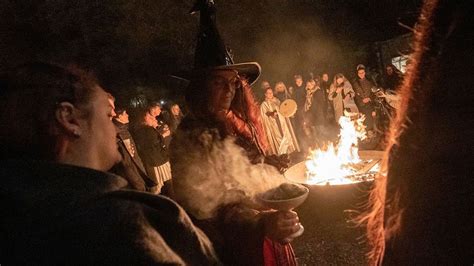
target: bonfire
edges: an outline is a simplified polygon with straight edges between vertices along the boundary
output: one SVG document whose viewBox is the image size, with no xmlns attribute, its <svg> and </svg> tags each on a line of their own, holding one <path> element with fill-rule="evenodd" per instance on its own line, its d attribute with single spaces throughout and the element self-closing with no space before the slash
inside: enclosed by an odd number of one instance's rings
<svg viewBox="0 0 474 266">
<path fill-rule="evenodd" d="M 337 143 L 329 143 L 323 148 L 313 150 L 305 163 L 306 167 L 306 183 L 312 185 L 336 185 L 356 183 L 373 179 L 379 165 L 372 160 L 363 160 L 359 157 L 358 144 L 359 140 L 364 140 L 366 136 L 365 126 L 363 124 L 364 118 L 363 116 L 357 119 L 352 119 L 348 116 L 343 116 L 338 120 L 341 128 Z"/>
</svg>

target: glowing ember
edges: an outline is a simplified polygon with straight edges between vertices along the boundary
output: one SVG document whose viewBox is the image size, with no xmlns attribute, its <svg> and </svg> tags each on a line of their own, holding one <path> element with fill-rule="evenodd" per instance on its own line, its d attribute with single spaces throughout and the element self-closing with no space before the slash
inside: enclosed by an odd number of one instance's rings
<svg viewBox="0 0 474 266">
<path fill-rule="evenodd" d="M 365 139 L 366 135 L 365 128 L 363 124 L 364 117 L 352 121 L 349 117 L 342 116 L 339 121 L 341 129 L 337 146 L 330 142 L 326 149 L 319 149 L 312 151 L 310 156 L 306 162 L 306 175 L 308 184 L 317 185 L 326 185 L 347 184 L 359 182 L 361 180 L 353 178 L 358 171 L 363 169 L 366 162 L 361 161 L 359 157 L 357 144 L 359 139 Z"/>
</svg>

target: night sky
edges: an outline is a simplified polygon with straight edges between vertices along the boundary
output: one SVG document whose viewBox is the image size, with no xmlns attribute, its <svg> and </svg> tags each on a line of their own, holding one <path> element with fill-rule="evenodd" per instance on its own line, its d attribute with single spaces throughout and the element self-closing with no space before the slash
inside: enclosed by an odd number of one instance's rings
<svg viewBox="0 0 474 266">
<path fill-rule="evenodd" d="M 132 94 L 137 91 L 137 87 L 151 88 L 161 97 L 178 97 L 180 93 L 179 84 L 169 79 L 169 74 L 192 67 L 199 16 L 187 14 L 194 2 L 190 0 L 117 0 L 101 1 L 79 0 L 74 1 L 60 0 L 0 0 L 0 7 L 0 71 L 29 60 L 41 60 L 57 62 L 62 64 L 75 63 L 94 71 L 106 87 L 117 94 Z M 225 42 L 233 50 L 235 62 L 258 61 L 263 67 L 262 78 L 275 82 L 279 80 L 288 81 L 295 72 L 305 73 L 327 71 L 331 73 L 352 71 L 357 63 L 372 64 L 369 49 L 374 42 L 381 41 L 410 32 L 419 13 L 421 1 L 375 0 L 346 1 L 342 0 L 266 0 L 262 1 L 246 0 L 216 0 L 218 25 Z"/>
</svg>

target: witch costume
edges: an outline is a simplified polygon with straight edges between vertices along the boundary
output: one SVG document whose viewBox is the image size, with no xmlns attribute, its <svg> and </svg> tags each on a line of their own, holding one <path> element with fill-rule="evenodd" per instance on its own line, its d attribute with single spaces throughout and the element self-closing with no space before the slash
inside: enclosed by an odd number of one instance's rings
<svg viewBox="0 0 474 266">
<path fill-rule="evenodd" d="M 248 168 L 243 169 L 239 166 L 254 163 L 270 162 L 276 165 L 284 163 L 279 158 L 266 156 L 266 142 L 260 118 L 260 111 L 249 86 L 259 77 L 261 67 L 256 63 L 233 64 L 232 59 L 220 37 L 215 22 L 215 7 L 213 1 L 198 1 L 192 11 L 200 11 L 200 31 L 196 50 L 195 69 L 181 76 L 190 80 L 186 98 L 190 112 L 182 121 L 171 143 L 170 154 L 173 176 L 173 186 L 176 199 L 194 219 L 195 224 L 203 230 L 211 240 L 220 258 L 225 264 L 234 265 L 297 265 L 291 245 L 275 242 L 265 237 L 264 227 L 265 217 L 261 211 L 251 207 L 246 201 L 248 195 L 229 179 L 230 173 L 240 171 L 240 178 L 246 178 Z M 209 105 L 210 92 L 205 85 L 205 77 L 213 70 L 234 70 L 247 79 L 248 83 L 242 82 L 242 86 L 236 91 L 232 103 L 235 106 L 226 113 L 225 122 L 219 121 L 210 114 Z"/>
</svg>

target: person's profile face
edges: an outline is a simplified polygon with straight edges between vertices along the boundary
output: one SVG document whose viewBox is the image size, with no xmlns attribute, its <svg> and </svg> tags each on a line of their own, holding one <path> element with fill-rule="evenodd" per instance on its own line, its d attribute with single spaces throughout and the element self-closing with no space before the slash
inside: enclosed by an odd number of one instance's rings
<svg viewBox="0 0 474 266">
<path fill-rule="evenodd" d="M 296 78 L 295 79 L 295 83 L 298 87 L 302 86 L 303 82 L 302 78 L 298 78 L 300 77 Z"/>
<path fill-rule="evenodd" d="M 121 156 L 118 151 L 116 139 L 116 130 L 112 120 L 115 115 L 114 106 L 114 102 L 102 88 L 97 87 L 96 95 L 91 99 L 90 106 L 91 110 L 90 115 L 84 118 L 88 126 L 84 127 L 85 132 L 84 136 L 84 140 L 88 142 L 85 147 L 95 154 L 93 156 L 99 160 L 98 164 L 100 169 L 105 171 L 110 169 L 113 165 L 121 160 Z"/>
<path fill-rule="evenodd" d="M 357 74 L 360 79 L 364 79 L 366 74 L 365 70 L 363 69 L 361 69 L 357 71 Z"/>
<path fill-rule="evenodd" d="M 127 112 L 125 110 L 122 114 L 118 115 L 119 120 L 123 123 L 125 123 L 123 124 L 129 123 L 129 116 Z"/>
<path fill-rule="evenodd" d="M 153 107 L 149 110 L 149 112 L 150 114 L 155 117 L 160 115 L 161 113 L 161 107 L 159 106 L 155 106 Z"/>
<path fill-rule="evenodd" d="M 210 109 L 216 112 L 229 110 L 237 88 L 241 87 L 241 83 L 237 71 L 233 70 L 216 70 L 211 72 L 209 78 L 207 79 L 206 86 L 210 93 Z"/>
</svg>

